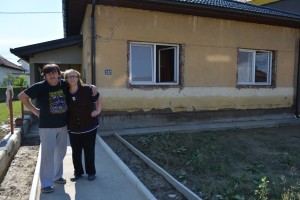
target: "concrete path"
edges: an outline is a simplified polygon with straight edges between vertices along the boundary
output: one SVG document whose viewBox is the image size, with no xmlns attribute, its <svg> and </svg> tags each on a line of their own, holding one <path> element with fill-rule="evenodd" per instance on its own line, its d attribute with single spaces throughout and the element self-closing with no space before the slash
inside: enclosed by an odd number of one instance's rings
<svg viewBox="0 0 300 200">
<path fill-rule="evenodd" d="M 96 155 L 95 162 L 97 174 L 95 180 L 91 182 L 87 180 L 87 176 L 85 175 L 80 179 L 75 182 L 71 182 L 70 179 L 73 175 L 72 152 L 70 145 L 68 145 L 67 152 L 64 162 L 64 177 L 67 181 L 66 185 L 54 184 L 54 193 L 44 194 L 40 192 L 39 169 L 39 160 L 38 162 L 33 183 L 30 199 L 31 200 L 39 199 L 44 200 L 91 200 L 133 200 L 156 199 L 152 195 L 136 177 L 130 172 L 126 166 L 122 166 L 122 162 L 115 157 L 115 156 L 98 135 L 97 138 L 95 154 Z"/>
</svg>

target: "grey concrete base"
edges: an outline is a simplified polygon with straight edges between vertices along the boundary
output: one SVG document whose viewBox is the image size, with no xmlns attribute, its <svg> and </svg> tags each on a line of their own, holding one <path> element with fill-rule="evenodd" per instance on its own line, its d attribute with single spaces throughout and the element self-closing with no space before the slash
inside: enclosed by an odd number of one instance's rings
<svg viewBox="0 0 300 200">
<path fill-rule="evenodd" d="M 191 125 L 215 123 L 227 123 L 245 121 L 251 121 L 259 119 L 267 119 L 271 120 L 282 119 L 286 119 L 295 116 L 294 111 L 290 108 L 283 108 L 281 109 L 263 109 L 241 110 L 227 110 L 209 111 L 187 112 L 151 112 L 115 113 L 111 113 L 103 112 L 100 117 L 101 126 L 99 127 L 99 131 L 107 133 L 112 132 L 116 130 L 133 129 L 145 128 L 150 127 L 170 127 L 180 125 Z"/>
</svg>

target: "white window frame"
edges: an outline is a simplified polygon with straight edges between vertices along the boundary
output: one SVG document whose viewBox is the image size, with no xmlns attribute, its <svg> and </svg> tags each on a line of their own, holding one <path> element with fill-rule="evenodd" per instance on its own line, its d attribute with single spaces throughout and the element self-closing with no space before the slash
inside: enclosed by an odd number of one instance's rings
<svg viewBox="0 0 300 200">
<path fill-rule="evenodd" d="M 272 66 L 273 68 L 272 61 L 273 53 L 272 51 L 260 50 L 238 49 L 238 50 L 238 60 L 239 58 L 239 52 L 243 52 L 252 53 L 252 63 L 251 68 L 252 72 L 251 73 L 252 75 L 251 80 L 253 81 L 239 81 L 237 77 L 237 81 L 238 85 L 249 85 L 268 86 L 272 84 Z M 255 73 L 256 67 L 255 69 L 256 59 L 256 53 L 258 52 L 264 52 L 268 54 L 267 79 L 267 81 L 265 82 L 256 82 L 255 79 L 256 75 Z M 238 68 L 238 74 L 239 72 L 239 66 L 237 66 Z M 239 74 L 238 75 L 239 77 Z"/>
<path fill-rule="evenodd" d="M 179 45 L 169 44 L 155 43 L 135 42 L 130 42 L 130 49 L 129 70 L 129 80 L 130 84 L 135 85 L 178 85 L 179 83 Z M 152 72 L 151 77 L 152 75 L 152 80 L 150 81 L 134 81 L 132 77 L 133 74 L 132 63 L 133 58 L 131 57 L 133 56 L 132 49 L 135 46 L 142 46 L 151 47 L 151 58 L 152 58 L 151 62 Z M 165 46 L 167 47 L 163 50 L 168 49 L 174 49 L 174 78 L 175 82 L 160 82 L 160 80 L 156 80 L 156 63 L 158 62 L 160 68 L 160 56 L 156 57 L 157 46 Z M 158 49 L 159 53 L 162 49 Z M 157 78 L 160 79 L 160 76 Z M 161 71 L 157 72 L 160 73 L 160 72 Z"/>
</svg>

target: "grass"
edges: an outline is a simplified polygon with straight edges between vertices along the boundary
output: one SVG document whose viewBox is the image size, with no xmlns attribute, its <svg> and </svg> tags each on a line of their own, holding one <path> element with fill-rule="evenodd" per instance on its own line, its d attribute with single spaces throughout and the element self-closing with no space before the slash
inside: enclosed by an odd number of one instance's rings
<svg viewBox="0 0 300 200">
<path fill-rule="evenodd" d="M 9 124 L 10 122 L 10 114 L 9 107 L 5 105 L 7 104 L 4 102 L 5 103 L 0 103 L 0 140 L 2 140 L 2 138 L 11 130 L 3 129 L 1 125 L 5 124 Z M 21 102 L 19 101 L 13 101 L 13 117 L 14 119 L 20 117 L 21 117 Z"/>
<path fill-rule="evenodd" d="M 293 126 L 240 130 L 217 131 L 193 133 L 164 133 L 152 135 L 146 135 L 124 136 L 125 139 L 166 170 L 203 199 L 265 199 L 263 200 L 272 199 L 280 200 L 296 199 L 300 200 L 300 161 L 299 157 L 300 151 L 300 125 Z"/>
</svg>

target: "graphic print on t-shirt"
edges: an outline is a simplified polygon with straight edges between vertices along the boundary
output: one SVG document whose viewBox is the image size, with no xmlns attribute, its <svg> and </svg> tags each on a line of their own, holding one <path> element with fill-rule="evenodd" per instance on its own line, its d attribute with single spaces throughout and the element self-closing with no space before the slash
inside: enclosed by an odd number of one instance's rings
<svg viewBox="0 0 300 200">
<path fill-rule="evenodd" d="M 65 99 L 65 94 L 64 96 L 63 90 L 59 90 L 54 92 L 49 92 L 49 96 L 50 112 L 52 114 L 59 114 L 63 113 L 67 111 L 67 107 Z"/>
</svg>

